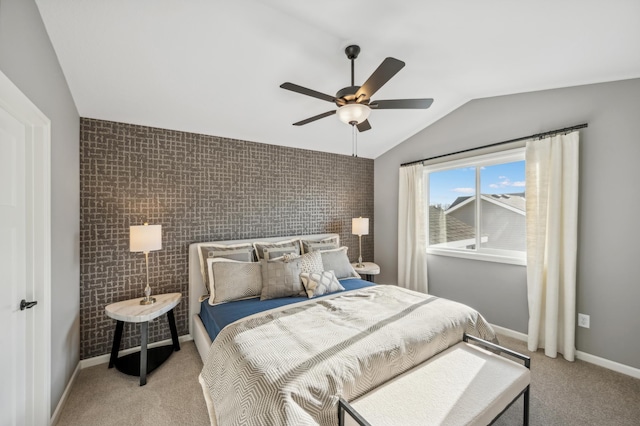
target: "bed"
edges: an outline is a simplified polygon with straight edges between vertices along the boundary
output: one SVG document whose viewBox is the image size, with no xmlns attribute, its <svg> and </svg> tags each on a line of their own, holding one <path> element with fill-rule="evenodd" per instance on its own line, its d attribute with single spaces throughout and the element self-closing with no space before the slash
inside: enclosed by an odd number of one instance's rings
<svg viewBox="0 0 640 426">
<path fill-rule="evenodd" d="M 211 308 L 200 297 L 208 292 L 203 276 L 202 261 L 200 248 L 205 243 L 238 247 L 254 239 L 191 244 L 189 257 L 190 271 L 190 331 L 204 363 L 200 378 L 212 425 L 336 425 L 339 397 L 349 401 L 366 394 L 384 383 L 461 341 L 464 333 L 496 342 L 494 331 L 478 312 L 465 305 L 391 285 L 375 285 L 353 276 L 340 279 L 343 290 L 311 298 L 299 297 L 276 298 L 268 300 L 250 299 L 225 302 Z M 335 233 L 261 239 L 262 243 L 296 239 L 314 241 L 339 238 Z"/>
</svg>

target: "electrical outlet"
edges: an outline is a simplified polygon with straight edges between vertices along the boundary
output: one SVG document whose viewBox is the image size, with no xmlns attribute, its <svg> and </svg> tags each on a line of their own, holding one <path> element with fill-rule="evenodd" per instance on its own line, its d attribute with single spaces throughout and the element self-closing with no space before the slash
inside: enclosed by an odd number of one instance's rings
<svg viewBox="0 0 640 426">
<path fill-rule="evenodd" d="M 585 328 L 590 328 L 590 316 L 588 315 L 579 313 L 578 316 L 578 326 Z"/>
</svg>

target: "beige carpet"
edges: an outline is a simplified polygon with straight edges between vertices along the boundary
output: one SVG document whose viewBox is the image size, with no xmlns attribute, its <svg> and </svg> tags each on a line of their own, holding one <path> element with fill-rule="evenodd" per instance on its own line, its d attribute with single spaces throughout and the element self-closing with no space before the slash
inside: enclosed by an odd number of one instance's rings
<svg viewBox="0 0 640 426">
<path fill-rule="evenodd" d="M 71 426 L 180 425 L 194 425 L 203 426 L 209 424 L 207 411 L 201 388 L 197 378 L 202 368 L 202 362 L 194 344 L 192 341 L 181 343 L 181 350 L 173 353 L 164 364 L 147 376 L 147 385 L 139 387 L 139 378 L 121 373 L 114 368 L 109 370 L 106 363 L 81 370 L 59 418 L 57 426 Z"/>
<path fill-rule="evenodd" d="M 205 404 L 197 377 L 203 365 L 193 342 L 182 343 L 182 350 L 173 354 L 161 367 L 149 375 L 147 385 L 139 388 L 137 377 L 127 376 L 113 369 L 108 370 L 106 364 L 81 370 L 59 419 L 58 426 L 158 425 L 209 425 Z M 532 356 L 531 414 L 530 425 L 535 426 L 607 426 L 640 426 L 640 380 L 580 361 L 570 363 L 560 359 L 552 359 L 544 356 L 541 351 L 532 354 L 527 352 L 524 342 L 500 336 L 502 345 Z M 501 426 L 522 424 L 522 397 L 494 424 Z"/>
<path fill-rule="evenodd" d="M 640 425 L 640 380 L 582 361 L 569 362 L 560 357 L 553 359 L 545 356 L 542 350 L 532 353 L 527 350 L 526 343 L 515 339 L 499 336 L 499 340 L 502 345 L 531 357 L 531 378 L 530 425 L 535 426 L 636 426 Z M 521 424 L 522 416 L 522 397 L 493 424 L 501 426 Z"/>
</svg>

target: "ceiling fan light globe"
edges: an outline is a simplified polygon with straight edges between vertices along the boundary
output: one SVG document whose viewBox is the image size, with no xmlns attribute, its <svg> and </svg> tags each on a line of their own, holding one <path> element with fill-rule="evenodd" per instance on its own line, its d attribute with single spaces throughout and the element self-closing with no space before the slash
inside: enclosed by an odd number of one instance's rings
<svg viewBox="0 0 640 426">
<path fill-rule="evenodd" d="M 338 108 L 337 113 L 338 118 L 345 124 L 359 124 L 365 121 L 369 117 L 371 110 L 367 105 L 354 103 L 345 105 Z"/>
</svg>

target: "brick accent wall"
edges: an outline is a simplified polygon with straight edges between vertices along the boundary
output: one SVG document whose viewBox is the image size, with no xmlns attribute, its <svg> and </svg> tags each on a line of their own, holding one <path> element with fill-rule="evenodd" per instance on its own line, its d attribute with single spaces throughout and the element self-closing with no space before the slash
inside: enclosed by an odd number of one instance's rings
<svg viewBox="0 0 640 426">
<path fill-rule="evenodd" d="M 351 236 L 351 217 L 370 217 L 370 234 L 362 239 L 363 260 L 373 260 L 373 160 L 354 157 L 92 119 L 82 118 L 80 145 L 81 226 L 80 232 L 81 274 L 80 304 L 81 359 L 110 353 L 115 322 L 103 312 L 107 304 L 141 296 L 146 282 L 144 254 L 129 252 L 129 225 L 162 224 L 163 250 L 149 253 L 149 274 L 153 293 L 182 292 L 184 301 L 175 310 L 178 335 L 188 334 L 188 245 L 194 242 L 333 232 L 340 234 L 342 243 L 349 247 L 349 256 L 354 262 L 358 255 L 358 236 Z M 149 342 L 171 338 L 165 316 L 150 322 Z M 126 324 L 121 349 L 140 345 L 138 325 Z"/>
</svg>

